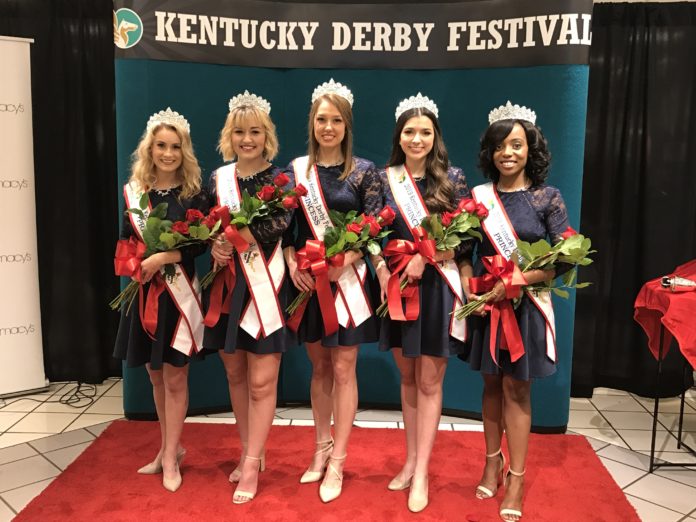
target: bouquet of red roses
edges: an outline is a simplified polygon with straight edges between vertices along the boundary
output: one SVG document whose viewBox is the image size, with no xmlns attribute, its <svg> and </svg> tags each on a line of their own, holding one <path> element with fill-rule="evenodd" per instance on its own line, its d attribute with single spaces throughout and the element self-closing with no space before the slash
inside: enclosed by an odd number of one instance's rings
<svg viewBox="0 0 696 522">
<path fill-rule="evenodd" d="M 391 232 L 382 229 L 391 224 L 395 218 L 395 214 L 391 207 L 385 206 L 376 217 L 363 214 L 358 215 L 356 211 L 351 211 L 345 214 L 334 210 L 329 211 L 334 226 L 326 229 L 323 241 L 313 240 L 308 240 L 305 247 L 299 250 L 296 254 L 298 269 L 311 271 L 317 281 L 317 292 L 323 303 L 322 309 L 328 310 L 333 309 L 333 297 L 327 275 L 329 265 L 337 267 L 343 266 L 345 253 L 349 251 L 358 251 L 365 247 L 369 253 L 375 255 L 381 253 L 381 242 Z M 312 291 L 302 291 L 285 310 L 292 315 L 288 322 L 288 326 L 296 330 L 301 319 Z"/>
<path fill-rule="evenodd" d="M 423 219 L 419 227 L 414 228 L 415 242 L 403 240 L 390 240 L 384 250 L 389 259 L 389 266 L 392 273 L 389 284 L 392 307 L 401 309 L 401 297 L 405 297 L 410 302 L 407 306 L 407 314 L 400 313 L 399 317 L 404 317 L 408 320 L 413 320 L 418 317 L 419 309 L 416 305 L 418 283 L 409 283 L 404 279 L 399 283 L 400 276 L 414 255 L 419 253 L 433 263 L 436 251 L 454 250 L 463 242 L 474 238 L 483 239 L 479 231 L 481 222 L 488 214 L 486 207 L 470 198 L 463 198 L 452 212 L 433 213 Z M 389 312 L 389 299 L 381 303 L 376 312 L 379 317 L 386 317 Z M 398 282 L 398 292 L 396 286 Z"/>
<path fill-rule="evenodd" d="M 513 306 L 520 302 L 522 290 L 531 292 L 550 291 L 562 298 L 570 297 L 567 289 L 587 287 L 590 283 L 577 283 L 576 278 L 578 265 L 586 266 L 594 262 L 588 256 L 596 251 L 591 249 L 591 240 L 568 226 L 561 236 L 562 240 L 552 246 L 546 240 L 540 240 L 532 244 L 518 239 L 516 249 L 510 259 L 502 267 L 496 256 L 481 259 L 490 272 L 478 278 L 471 279 L 474 288 L 490 288 L 498 279 L 502 279 L 510 289 L 509 295 L 514 295 Z M 536 269 L 547 270 L 555 269 L 559 263 L 572 264 L 573 268 L 562 275 L 560 285 L 554 280 L 527 285 L 523 276 L 525 272 Z M 455 312 L 455 318 L 460 319 L 468 316 L 485 305 L 487 300 L 493 294 L 491 290 L 479 296 L 478 300 L 470 301 Z"/>
<path fill-rule="evenodd" d="M 247 226 L 253 222 L 279 212 L 284 212 L 298 207 L 298 198 L 307 194 L 307 189 L 302 185 L 298 185 L 292 190 L 282 189 L 291 181 L 286 174 L 280 173 L 274 179 L 272 185 L 257 186 L 256 196 L 251 196 L 244 190 L 239 211 L 232 212 L 226 207 L 215 207 L 210 214 L 213 218 L 218 220 L 221 231 L 239 252 L 245 252 L 248 248 L 248 243 L 238 234 L 238 229 Z M 205 289 L 212 283 L 224 266 L 217 266 L 201 279 L 201 287 Z"/>
<path fill-rule="evenodd" d="M 206 241 L 218 230 L 220 223 L 213 221 L 197 209 L 188 209 L 184 220 L 174 222 L 166 219 L 168 205 L 164 202 L 159 204 L 149 212 L 142 233 L 142 242 L 134 238 L 118 240 L 115 258 L 115 267 L 116 275 L 129 277 L 133 278 L 123 291 L 108 304 L 113 310 L 126 308 L 128 312 L 141 286 L 140 265 L 143 260 L 154 254 Z M 145 211 L 149 205 L 149 197 L 146 192 L 139 201 L 139 208 L 130 208 L 126 211 L 145 220 Z M 175 268 L 171 263 L 163 266 L 165 276 L 170 282 L 175 276 Z"/>
</svg>

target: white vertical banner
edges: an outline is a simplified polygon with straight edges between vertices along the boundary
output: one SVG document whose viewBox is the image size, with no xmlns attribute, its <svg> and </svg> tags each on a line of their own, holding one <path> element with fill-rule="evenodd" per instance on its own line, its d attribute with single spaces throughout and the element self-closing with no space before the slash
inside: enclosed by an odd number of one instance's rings
<svg viewBox="0 0 696 522">
<path fill-rule="evenodd" d="M 41 329 L 37 253 L 37 233 L 33 151 L 30 46 L 33 40 L 0 36 L 0 106 L 0 221 L 4 224 L 0 229 L 0 396 L 14 394 L 46 387 L 46 380 L 44 370 Z"/>
</svg>

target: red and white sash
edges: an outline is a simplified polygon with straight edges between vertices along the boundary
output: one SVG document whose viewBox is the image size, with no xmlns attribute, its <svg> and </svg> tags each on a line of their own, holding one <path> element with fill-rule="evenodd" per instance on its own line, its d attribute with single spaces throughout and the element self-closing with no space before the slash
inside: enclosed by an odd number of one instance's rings
<svg viewBox="0 0 696 522">
<path fill-rule="evenodd" d="M 412 233 L 414 228 L 420 226 L 422 220 L 430 214 L 411 175 L 404 165 L 387 167 L 387 177 L 391 191 L 401 215 Z M 464 295 L 456 263 L 451 259 L 436 263 L 433 265 L 446 282 L 455 297 L 453 312 L 464 303 Z M 467 337 L 466 318 L 456 319 L 454 314 L 450 314 L 450 335 L 461 341 L 465 341 Z"/>
<path fill-rule="evenodd" d="M 186 355 L 199 351 L 203 348 L 204 320 L 200 298 L 200 286 L 196 275 L 191 281 L 179 262 L 175 263 L 175 277 L 170 281 L 164 274 L 164 267 L 160 268 L 160 273 L 165 283 L 168 292 L 180 313 L 178 322 L 170 345 L 175 349 Z M 127 208 L 138 207 L 143 192 L 131 184 L 125 184 L 124 189 L 124 196 Z M 144 210 L 145 219 L 141 218 L 133 213 L 129 213 L 130 218 L 133 229 L 141 241 L 147 218 L 151 210 L 150 206 Z"/>
<path fill-rule="evenodd" d="M 361 324 L 373 314 L 363 286 L 367 272 L 367 267 L 364 259 L 360 259 L 350 266 L 344 268 L 336 283 L 338 290 L 335 300 L 335 306 L 339 324 L 345 328 L 349 327 L 351 324 L 356 327 Z M 301 205 L 314 236 L 318 240 L 323 240 L 326 228 L 333 226 L 323 194 L 315 164 L 308 170 L 308 156 L 303 156 L 292 161 L 297 185 L 303 184 L 309 193 L 300 199 Z"/>
<path fill-rule="evenodd" d="M 494 184 L 490 182 L 473 188 L 472 194 L 475 200 L 484 204 L 488 210 L 489 214 L 482 222 L 482 226 L 489 239 L 498 253 L 506 259 L 510 259 L 511 255 L 517 247 L 517 235 L 499 198 Z M 546 322 L 546 354 L 552 361 L 556 362 L 555 323 L 554 314 L 550 292 L 535 292 L 526 291 L 527 295 L 540 311 Z"/>
<path fill-rule="evenodd" d="M 281 286 L 285 273 L 285 267 L 280 240 L 276 245 L 268 263 L 263 252 L 256 241 L 252 241 L 246 251 L 238 254 L 242 271 L 246 280 L 251 296 L 241 316 L 240 326 L 253 337 L 257 339 L 262 335 L 266 337 L 284 326 L 284 317 L 278 300 L 277 293 Z M 239 211 L 241 203 L 241 196 L 236 173 L 236 163 L 220 167 L 216 172 L 217 191 L 218 205 L 226 206 L 233 212 Z"/>
</svg>

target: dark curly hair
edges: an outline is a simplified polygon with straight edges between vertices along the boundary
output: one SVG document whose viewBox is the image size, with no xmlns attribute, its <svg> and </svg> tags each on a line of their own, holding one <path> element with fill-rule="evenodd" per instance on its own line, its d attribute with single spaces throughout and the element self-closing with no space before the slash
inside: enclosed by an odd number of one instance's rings
<svg viewBox="0 0 696 522">
<path fill-rule="evenodd" d="M 485 177 L 496 183 L 499 181 L 500 174 L 494 164 L 493 155 L 497 147 L 510 133 L 517 122 L 524 128 L 528 147 L 528 159 L 525 169 L 525 173 L 532 183 L 532 188 L 541 184 L 547 179 L 551 157 L 546 139 L 539 128 L 530 122 L 524 120 L 508 119 L 497 121 L 490 125 L 481 138 L 479 158 L 479 166 Z"/>
<path fill-rule="evenodd" d="M 401 114 L 397 121 L 394 129 L 391 154 L 387 166 L 393 166 L 405 164 L 406 156 L 400 144 L 401 134 L 409 119 L 419 116 L 426 116 L 431 120 L 434 131 L 434 137 L 433 146 L 426 159 L 426 191 L 423 195 L 424 203 L 430 212 L 452 211 L 455 207 L 452 203 L 455 195 L 454 186 L 448 177 L 449 158 L 442 136 L 442 133 L 436 115 L 426 108 L 419 107 L 408 110 Z"/>
</svg>

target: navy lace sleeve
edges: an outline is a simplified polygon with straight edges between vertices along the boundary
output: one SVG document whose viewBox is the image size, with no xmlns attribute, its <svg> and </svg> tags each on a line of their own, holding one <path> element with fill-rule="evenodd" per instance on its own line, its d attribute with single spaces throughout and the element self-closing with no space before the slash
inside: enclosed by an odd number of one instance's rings
<svg viewBox="0 0 696 522">
<path fill-rule="evenodd" d="M 361 175 L 359 186 L 359 190 L 364 214 L 375 215 L 381 211 L 384 205 L 384 198 L 383 183 L 378 171 L 373 163 L 356 157 L 356 178 Z"/>
<path fill-rule="evenodd" d="M 454 186 L 454 197 L 453 206 L 456 207 L 461 199 L 467 198 L 471 198 L 471 193 L 462 169 L 458 167 L 450 166 L 448 169 L 448 177 Z M 474 240 L 470 239 L 461 243 L 454 251 L 454 258 L 457 263 L 467 259 L 471 259 L 474 246 Z"/>
<path fill-rule="evenodd" d="M 552 244 L 556 244 L 562 239 L 561 235 L 569 225 L 567 210 L 564 200 L 559 190 L 554 186 L 543 185 L 536 190 L 530 190 L 533 205 L 542 219 L 545 225 L 548 237 Z M 560 276 L 572 268 L 573 265 L 563 263 L 556 267 L 556 276 Z"/>
</svg>

